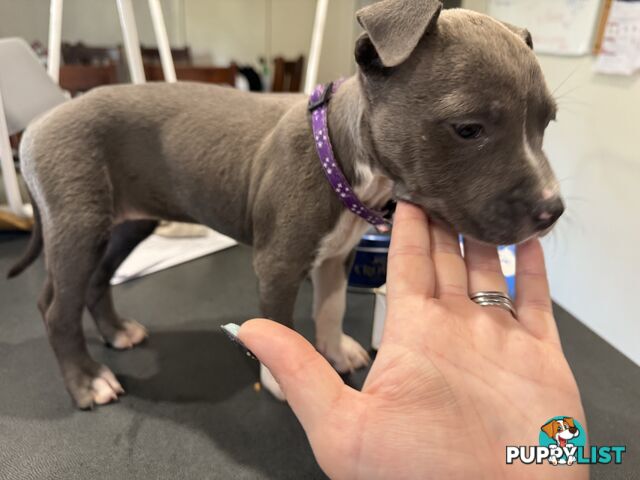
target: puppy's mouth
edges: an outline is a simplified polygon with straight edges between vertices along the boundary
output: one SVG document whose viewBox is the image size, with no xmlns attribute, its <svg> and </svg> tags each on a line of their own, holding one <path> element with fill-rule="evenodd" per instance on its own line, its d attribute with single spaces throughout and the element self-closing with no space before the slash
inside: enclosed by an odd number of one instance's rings
<svg viewBox="0 0 640 480">
<path fill-rule="evenodd" d="M 543 230 L 532 236 L 532 237 L 536 237 L 541 238 L 546 236 L 554 229 L 555 225 L 555 224 Z"/>
<path fill-rule="evenodd" d="M 550 233 L 555 224 L 541 231 L 536 231 L 533 225 L 525 220 L 519 221 L 510 221 L 505 218 L 481 218 L 477 215 L 469 211 L 450 212 L 446 201 L 438 198 L 428 197 L 401 189 L 397 187 L 395 193 L 396 199 L 411 203 L 423 209 L 431 221 L 477 242 L 482 244 L 494 246 L 505 245 L 515 245 L 523 243 L 533 238 L 542 237 Z"/>
<path fill-rule="evenodd" d="M 437 210 L 415 202 L 411 202 L 423 209 L 432 223 L 436 224 L 460 234 L 464 237 L 472 240 L 478 243 L 491 246 L 510 245 L 515 245 L 523 243 L 533 238 L 540 237 L 548 234 L 553 228 L 552 226 L 542 231 L 538 232 L 522 227 L 512 226 L 507 226 L 503 228 L 495 228 L 494 223 L 488 220 L 480 220 L 471 215 L 465 215 L 461 222 L 452 221 L 444 214 Z"/>
<path fill-rule="evenodd" d="M 452 229 L 459 232 L 464 237 L 472 240 L 478 243 L 491 246 L 517 245 L 522 244 L 534 238 L 539 238 L 545 235 L 551 231 L 553 227 L 550 227 L 542 232 L 537 232 L 532 229 L 524 227 L 509 228 L 500 230 L 496 230 L 489 227 L 485 228 L 468 229 L 462 228 L 456 229 L 455 225 L 449 224 Z"/>
</svg>

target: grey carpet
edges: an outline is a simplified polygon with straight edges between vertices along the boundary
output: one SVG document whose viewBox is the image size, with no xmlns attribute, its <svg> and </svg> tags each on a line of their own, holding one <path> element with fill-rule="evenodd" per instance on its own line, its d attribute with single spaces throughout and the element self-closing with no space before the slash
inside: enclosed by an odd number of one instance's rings
<svg viewBox="0 0 640 480">
<path fill-rule="evenodd" d="M 120 312 L 145 324 L 151 332 L 147 344 L 123 353 L 103 348 L 89 319 L 85 323 L 92 354 L 114 370 L 129 393 L 119 403 L 87 412 L 75 411 L 64 389 L 35 304 L 44 275 L 41 261 L 14 281 L 4 280 L 4 272 L 26 245 L 27 236 L 0 233 L 0 479 L 227 479 L 308 479 L 325 478 L 315 463 L 303 431 L 286 404 L 278 403 L 265 392 L 254 391 L 258 365 L 243 356 L 220 333 L 218 326 L 227 322 L 239 322 L 258 315 L 256 285 L 248 247 L 237 247 L 115 288 L 115 297 Z M 593 478 L 638 478 L 640 439 L 640 369 L 561 309 L 556 310 L 566 353 L 578 379 L 589 421 L 591 444 L 627 444 L 628 450 L 623 465 L 593 468 Z M 370 294 L 349 294 L 346 331 L 368 346 L 374 300 Z M 299 296 L 296 312 L 297 327 L 309 338 L 313 330 L 310 320 L 311 288 L 306 282 Z M 362 384 L 364 372 L 346 379 L 356 387 Z"/>
</svg>

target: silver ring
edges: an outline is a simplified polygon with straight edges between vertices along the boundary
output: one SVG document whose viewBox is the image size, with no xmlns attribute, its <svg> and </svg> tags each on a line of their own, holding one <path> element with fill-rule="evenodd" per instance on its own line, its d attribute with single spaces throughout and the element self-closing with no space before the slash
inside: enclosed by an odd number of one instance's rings
<svg viewBox="0 0 640 480">
<path fill-rule="evenodd" d="M 481 306 L 495 306 L 507 311 L 512 315 L 514 319 L 517 319 L 516 310 L 514 305 L 510 297 L 502 292 L 494 291 L 481 291 L 473 294 L 469 297 L 472 301 Z"/>
</svg>

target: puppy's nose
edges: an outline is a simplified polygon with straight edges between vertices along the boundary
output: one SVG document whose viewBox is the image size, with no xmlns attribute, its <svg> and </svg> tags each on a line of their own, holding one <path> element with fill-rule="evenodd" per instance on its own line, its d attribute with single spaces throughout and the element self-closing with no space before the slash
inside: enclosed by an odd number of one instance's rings
<svg viewBox="0 0 640 480">
<path fill-rule="evenodd" d="M 533 212 L 533 220 L 537 231 L 541 231 L 551 227 L 558 219 L 564 211 L 564 204 L 560 196 L 554 196 L 538 203 Z"/>
</svg>

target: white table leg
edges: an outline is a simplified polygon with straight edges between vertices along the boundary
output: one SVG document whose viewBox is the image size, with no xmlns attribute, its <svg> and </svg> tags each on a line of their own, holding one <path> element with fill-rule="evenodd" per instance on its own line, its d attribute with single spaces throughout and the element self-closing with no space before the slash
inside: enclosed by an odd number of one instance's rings
<svg viewBox="0 0 640 480">
<path fill-rule="evenodd" d="M 2 92 L 0 92 L 0 162 L 7 199 L 10 208 L 17 216 L 28 217 L 31 215 L 30 209 L 23 203 L 19 189 L 17 175 L 15 170 L 12 152 L 10 144 L 8 128 L 6 120 L 2 98 Z"/>
<path fill-rule="evenodd" d="M 48 73 L 55 83 L 59 83 L 59 77 L 61 50 L 62 15 L 63 13 L 63 0 L 50 0 L 50 7 L 49 29 L 48 48 L 48 58 L 47 67 Z"/>
<path fill-rule="evenodd" d="M 132 83 L 145 83 L 145 76 L 140 48 L 140 44 L 136 25 L 134 12 L 131 0 L 117 0 L 117 4 L 121 27 L 123 35 L 125 50 L 127 57 L 129 70 L 131 77 Z"/>
<path fill-rule="evenodd" d="M 150 10 L 162 66 L 164 77 L 166 82 L 173 83 L 177 81 L 175 69 L 171 52 L 170 43 L 168 38 L 166 26 L 161 6 L 159 0 L 148 0 Z"/>
<path fill-rule="evenodd" d="M 311 44 L 307 68 L 304 91 L 307 95 L 311 94 L 317 82 L 320 57 L 324 35 L 328 6 L 328 0 L 317 0 L 316 12 L 315 17 Z"/>
</svg>

